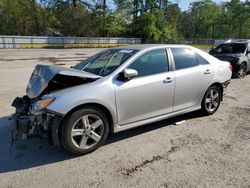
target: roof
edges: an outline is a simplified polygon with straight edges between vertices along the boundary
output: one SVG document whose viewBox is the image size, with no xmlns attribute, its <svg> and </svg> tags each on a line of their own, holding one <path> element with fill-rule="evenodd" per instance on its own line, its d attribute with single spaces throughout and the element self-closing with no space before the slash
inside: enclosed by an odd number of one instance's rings
<svg viewBox="0 0 250 188">
<path fill-rule="evenodd" d="M 173 44 L 147 44 L 145 45 L 131 45 L 127 46 L 115 47 L 117 49 L 126 49 L 139 50 L 143 50 L 148 49 L 161 47 L 165 48 L 170 47 L 192 47 L 187 45 Z"/>
</svg>

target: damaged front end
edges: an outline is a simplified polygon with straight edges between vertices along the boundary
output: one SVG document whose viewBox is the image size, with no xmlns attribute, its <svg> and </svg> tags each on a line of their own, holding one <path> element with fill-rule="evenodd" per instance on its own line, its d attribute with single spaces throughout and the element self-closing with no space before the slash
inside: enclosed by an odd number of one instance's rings
<svg viewBox="0 0 250 188">
<path fill-rule="evenodd" d="M 78 85 L 85 84 L 92 82 L 100 78 L 100 76 L 94 75 L 77 70 L 68 68 L 60 68 L 51 66 L 41 65 L 37 65 L 32 74 L 30 80 L 26 89 L 26 95 L 22 97 L 16 97 L 11 105 L 16 108 L 15 113 L 11 115 L 10 120 L 12 127 L 13 133 L 18 139 L 20 134 L 24 138 L 30 138 L 34 137 L 47 138 L 51 144 L 58 145 L 59 143 L 58 135 L 58 131 L 63 115 L 56 112 L 52 112 L 47 109 L 47 106 L 53 102 L 57 98 L 51 98 L 46 97 L 47 94 Z"/>
<path fill-rule="evenodd" d="M 50 144 L 53 144 L 58 145 L 59 143 L 57 136 L 57 131 L 59 127 L 61 121 L 63 117 L 62 115 L 51 112 L 48 111 L 44 108 L 38 111 L 34 111 L 34 107 L 39 102 L 31 103 L 33 102 L 28 96 L 25 96 L 21 97 L 16 97 L 12 104 L 12 106 L 16 108 L 16 112 L 10 117 L 10 121 L 12 126 L 12 130 L 17 139 L 21 135 L 22 138 L 34 138 L 32 137 L 46 138 L 48 139 Z"/>
</svg>

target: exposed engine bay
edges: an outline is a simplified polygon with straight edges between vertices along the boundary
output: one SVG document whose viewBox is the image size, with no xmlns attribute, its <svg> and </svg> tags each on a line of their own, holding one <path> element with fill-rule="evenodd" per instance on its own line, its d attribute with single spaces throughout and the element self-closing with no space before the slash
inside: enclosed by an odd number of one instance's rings
<svg viewBox="0 0 250 188">
<path fill-rule="evenodd" d="M 90 83 L 101 77 L 99 76 L 81 71 L 81 70 L 43 65 L 37 65 L 34 70 L 30 78 L 28 85 L 26 89 L 26 95 L 22 97 L 16 97 L 12 103 L 12 106 L 16 108 L 16 112 L 10 117 L 11 125 L 14 133 L 18 138 L 20 134 L 24 138 L 39 137 L 48 138 L 51 144 L 59 145 L 59 142 L 57 136 L 58 129 L 63 116 L 47 110 L 46 108 L 53 99 L 43 99 L 44 95 L 64 89 L 79 85 Z"/>
</svg>

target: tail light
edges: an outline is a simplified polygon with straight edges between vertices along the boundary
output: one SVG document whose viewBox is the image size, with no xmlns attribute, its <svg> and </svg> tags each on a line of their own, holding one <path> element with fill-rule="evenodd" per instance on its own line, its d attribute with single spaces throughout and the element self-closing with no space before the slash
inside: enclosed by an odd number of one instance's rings
<svg viewBox="0 0 250 188">
<path fill-rule="evenodd" d="M 233 67 L 230 63 L 229 65 L 229 69 L 232 71 L 233 71 Z"/>
</svg>

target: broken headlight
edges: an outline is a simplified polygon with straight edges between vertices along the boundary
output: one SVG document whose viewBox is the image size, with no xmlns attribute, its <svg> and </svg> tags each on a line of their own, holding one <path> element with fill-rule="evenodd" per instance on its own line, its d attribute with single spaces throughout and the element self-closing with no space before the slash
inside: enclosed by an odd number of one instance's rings
<svg viewBox="0 0 250 188">
<path fill-rule="evenodd" d="M 37 111 L 41 110 L 45 108 L 56 99 L 54 98 L 45 98 L 47 99 L 43 99 L 38 101 L 34 104 L 32 109 L 33 111 Z"/>
</svg>

